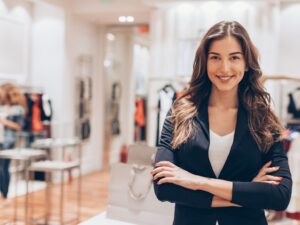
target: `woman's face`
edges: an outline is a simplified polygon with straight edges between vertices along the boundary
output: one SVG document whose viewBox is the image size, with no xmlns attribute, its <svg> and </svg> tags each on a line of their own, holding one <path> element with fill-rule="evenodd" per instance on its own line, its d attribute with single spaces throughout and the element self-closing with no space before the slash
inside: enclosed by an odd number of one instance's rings
<svg viewBox="0 0 300 225">
<path fill-rule="evenodd" d="M 13 92 L 12 90 L 9 94 L 10 100 L 10 102 L 13 106 L 15 104 L 19 104 L 20 94 L 17 92 L 13 90 Z"/>
<path fill-rule="evenodd" d="M 216 40 L 212 42 L 208 52 L 207 65 L 207 70 L 208 76 L 212 84 L 212 88 L 222 92 L 237 91 L 239 82 L 242 80 L 246 69 L 246 64 L 244 56 L 242 50 L 241 46 L 235 37 L 228 36 L 220 40 Z"/>
</svg>

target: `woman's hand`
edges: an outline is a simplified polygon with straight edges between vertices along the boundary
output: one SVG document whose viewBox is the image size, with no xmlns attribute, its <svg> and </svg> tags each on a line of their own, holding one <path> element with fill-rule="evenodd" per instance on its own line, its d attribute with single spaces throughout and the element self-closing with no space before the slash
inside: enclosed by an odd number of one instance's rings
<svg viewBox="0 0 300 225">
<path fill-rule="evenodd" d="M 264 165 L 257 175 L 252 181 L 255 182 L 263 182 L 278 185 L 282 179 L 282 177 L 274 176 L 268 174 L 279 170 L 279 167 L 270 167 L 270 166 L 272 162 L 270 161 Z"/>
<path fill-rule="evenodd" d="M 195 175 L 179 167 L 168 161 L 162 161 L 155 164 L 156 168 L 151 173 L 153 176 L 153 180 L 156 180 L 160 178 L 160 180 L 156 183 L 159 185 L 165 183 L 171 183 L 193 190 L 197 190 L 198 186 L 201 181 L 203 182 L 205 178 L 200 176 Z"/>
</svg>

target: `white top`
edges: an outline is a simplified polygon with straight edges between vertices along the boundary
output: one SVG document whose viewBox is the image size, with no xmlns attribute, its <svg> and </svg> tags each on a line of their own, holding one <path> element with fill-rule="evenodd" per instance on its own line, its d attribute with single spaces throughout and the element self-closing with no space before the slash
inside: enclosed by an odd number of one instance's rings
<svg viewBox="0 0 300 225">
<path fill-rule="evenodd" d="M 210 143 L 208 155 L 213 170 L 217 178 L 219 176 L 228 156 L 233 142 L 234 136 L 234 131 L 224 136 L 221 136 L 215 133 L 211 130 L 210 131 Z M 216 225 L 219 225 L 217 220 Z"/>
<path fill-rule="evenodd" d="M 234 135 L 234 131 L 224 136 L 221 136 L 215 133 L 211 130 L 210 131 L 210 144 L 208 154 L 211 165 L 214 172 L 217 178 L 219 176 L 222 169 L 229 154 L 233 141 Z"/>
</svg>

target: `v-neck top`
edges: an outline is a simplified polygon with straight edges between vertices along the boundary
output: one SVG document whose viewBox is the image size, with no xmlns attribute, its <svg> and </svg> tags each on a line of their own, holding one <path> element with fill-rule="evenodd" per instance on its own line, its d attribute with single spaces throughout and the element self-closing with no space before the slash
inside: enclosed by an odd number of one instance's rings
<svg viewBox="0 0 300 225">
<path fill-rule="evenodd" d="M 223 136 L 221 136 L 210 130 L 210 144 L 208 152 L 209 159 L 213 170 L 217 178 L 219 176 L 222 169 L 228 156 L 233 142 L 234 136 L 235 131 Z"/>
</svg>

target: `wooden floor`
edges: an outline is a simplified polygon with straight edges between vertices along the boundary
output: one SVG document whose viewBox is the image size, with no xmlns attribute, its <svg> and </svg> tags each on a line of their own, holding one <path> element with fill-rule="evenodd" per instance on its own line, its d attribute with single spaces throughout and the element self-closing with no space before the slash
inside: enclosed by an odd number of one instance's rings
<svg viewBox="0 0 300 225">
<path fill-rule="evenodd" d="M 105 169 L 105 171 L 98 172 L 83 176 L 82 179 L 81 210 L 80 211 L 80 221 L 86 220 L 106 210 L 108 193 L 109 171 Z M 46 204 L 45 203 L 45 190 L 42 190 L 29 194 L 29 198 L 33 207 L 31 212 L 34 218 L 38 218 L 42 216 L 44 212 Z M 76 213 L 77 208 L 76 207 L 78 194 L 77 196 L 77 180 L 74 179 L 71 183 L 64 185 L 65 189 L 66 204 L 65 205 L 65 211 L 72 212 Z M 13 217 L 14 213 L 13 207 L 15 203 L 15 199 L 10 199 L 5 201 L 0 200 L 0 224 L 5 224 L 5 222 Z M 59 215 L 59 185 L 54 185 L 49 196 L 51 196 L 51 204 L 54 209 L 52 214 L 55 216 Z M 24 220 L 24 207 L 25 197 L 21 196 L 16 198 L 18 205 L 18 216 L 20 221 Z M 75 215 L 67 215 L 64 217 L 69 218 Z M 17 224 L 23 224 L 22 222 Z M 72 223 L 77 224 L 78 222 Z"/>
</svg>

